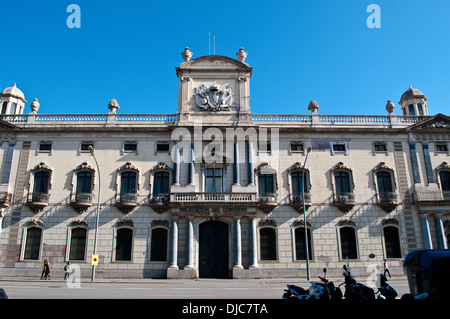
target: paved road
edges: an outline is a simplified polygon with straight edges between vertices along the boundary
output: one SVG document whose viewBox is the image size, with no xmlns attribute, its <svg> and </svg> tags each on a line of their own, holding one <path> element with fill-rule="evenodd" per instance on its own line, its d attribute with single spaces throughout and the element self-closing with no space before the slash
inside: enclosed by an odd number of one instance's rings
<svg viewBox="0 0 450 319">
<path fill-rule="evenodd" d="M 70 284 L 62 280 L 41 281 L 37 280 L 30 281 L 20 280 L 0 280 L 0 285 L 6 292 L 10 299 L 63 299 L 67 298 L 74 299 L 160 299 L 280 299 L 288 282 L 308 289 L 309 285 L 306 281 L 290 280 L 228 280 L 212 279 L 190 280 L 158 280 L 150 279 L 146 280 L 119 282 L 113 281 L 80 282 L 78 287 L 70 288 Z M 406 277 L 391 279 L 389 282 L 397 291 L 400 296 L 409 292 Z"/>
</svg>

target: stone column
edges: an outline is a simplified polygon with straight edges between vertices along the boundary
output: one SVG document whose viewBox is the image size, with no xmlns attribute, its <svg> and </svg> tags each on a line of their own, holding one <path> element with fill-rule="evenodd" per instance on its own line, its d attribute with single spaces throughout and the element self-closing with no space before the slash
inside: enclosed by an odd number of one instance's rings
<svg viewBox="0 0 450 319">
<path fill-rule="evenodd" d="M 248 185 L 255 185 L 254 174 L 253 151 L 254 153 L 253 145 L 253 141 L 250 139 L 249 138 L 248 145 Z"/>
<path fill-rule="evenodd" d="M 422 228 L 422 232 L 424 245 L 424 249 L 433 249 L 432 244 L 430 231 L 429 224 L 427 217 L 427 214 L 420 214 Z"/>
<path fill-rule="evenodd" d="M 195 164 L 195 163 L 194 144 L 191 144 L 191 148 L 190 153 L 191 156 L 189 165 L 188 178 L 188 185 L 194 185 Z"/>
<path fill-rule="evenodd" d="M 171 222 L 170 239 L 170 257 L 169 264 L 170 262 L 169 268 L 176 269 L 178 269 L 178 217 L 174 217 Z"/>
<path fill-rule="evenodd" d="M 250 269 L 255 268 L 259 268 L 257 260 L 257 243 L 256 224 L 255 217 L 250 217 L 249 229 L 250 251 Z"/>
<path fill-rule="evenodd" d="M 442 220 L 442 213 L 437 213 L 436 215 L 435 213 L 436 230 L 439 243 L 439 248 L 442 249 L 448 249 L 445 233 Z"/>
<path fill-rule="evenodd" d="M 194 268 L 194 251 L 193 247 L 194 243 L 193 224 L 193 218 L 191 217 L 187 217 L 187 223 L 186 252 L 186 264 L 185 268 Z"/>
<path fill-rule="evenodd" d="M 233 185 L 241 186 L 240 185 L 240 175 L 239 156 L 239 147 L 237 141 L 235 141 L 234 146 L 234 153 L 233 172 Z"/>
<path fill-rule="evenodd" d="M 236 268 L 243 269 L 242 262 L 242 251 L 241 232 L 241 226 L 240 221 L 241 223 L 241 218 L 239 217 L 235 217 L 234 224 L 234 268 Z"/>
<path fill-rule="evenodd" d="M 180 185 L 180 152 L 178 144 L 173 147 L 173 152 L 175 152 L 174 156 L 173 171 L 173 185 Z"/>
</svg>

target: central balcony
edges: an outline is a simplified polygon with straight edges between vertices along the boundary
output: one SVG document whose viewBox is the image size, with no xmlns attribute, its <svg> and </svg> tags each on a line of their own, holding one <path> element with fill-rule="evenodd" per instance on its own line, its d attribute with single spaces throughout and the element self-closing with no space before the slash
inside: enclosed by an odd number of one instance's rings
<svg viewBox="0 0 450 319">
<path fill-rule="evenodd" d="M 202 192 L 188 192 L 184 193 L 179 192 L 175 193 L 170 193 L 170 204 L 173 206 L 197 206 L 201 205 L 214 206 L 228 206 L 253 207 L 257 207 L 259 204 L 258 199 L 256 193 L 224 193 Z"/>
<path fill-rule="evenodd" d="M 29 194 L 28 193 L 26 206 L 28 206 L 33 212 L 37 213 L 41 211 L 46 207 L 48 206 L 49 200 L 49 194 L 47 193 L 42 193 L 35 192 Z"/>
</svg>

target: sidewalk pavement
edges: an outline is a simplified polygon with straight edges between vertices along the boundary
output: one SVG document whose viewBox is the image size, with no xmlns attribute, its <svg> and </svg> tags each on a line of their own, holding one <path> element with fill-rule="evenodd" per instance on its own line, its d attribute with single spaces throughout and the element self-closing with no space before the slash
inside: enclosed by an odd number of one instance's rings
<svg viewBox="0 0 450 319">
<path fill-rule="evenodd" d="M 311 277 L 309 281 L 305 278 L 297 277 L 299 278 L 272 278 L 250 279 L 217 279 L 211 278 L 183 279 L 164 279 L 142 278 L 96 278 L 94 282 L 105 283 L 156 283 L 160 284 L 162 283 L 173 284 L 186 282 L 201 281 L 205 282 L 210 281 L 247 282 L 251 283 L 255 282 L 260 283 L 307 283 L 311 281 L 320 281 L 320 279 Z M 44 281 L 39 278 L 33 277 L 1 277 L 0 282 L 35 282 Z M 407 280 L 407 275 L 393 275 L 392 278 L 388 278 L 388 280 Z M 64 275 L 60 276 L 54 277 L 49 282 L 65 282 Z M 328 277 L 326 278 L 334 282 L 343 282 L 344 278 L 342 276 L 338 277 Z M 361 276 L 355 277 L 358 282 L 364 282 L 368 277 Z M 91 282 L 91 277 L 81 277 L 81 282 Z"/>
</svg>

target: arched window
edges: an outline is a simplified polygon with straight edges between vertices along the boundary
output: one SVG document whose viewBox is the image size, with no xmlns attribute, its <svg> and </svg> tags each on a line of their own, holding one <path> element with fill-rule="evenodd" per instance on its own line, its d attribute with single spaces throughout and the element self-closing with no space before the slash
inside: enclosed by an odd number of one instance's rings
<svg viewBox="0 0 450 319">
<path fill-rule="evenodd" d="M 439 180 L 439 183 L 442 191 L 443 199 L 446 200 L 450 200 L 450 165 L 446 162 L 441 163 L 436 169 Z"/>
<path fill-rule="evenodd" d="M 152 229 L 151 234 L 151 252 L 150 261 L 167 261 L 168 251 L 168 231 L 166 228 L 158 227 Z"/>
<path fill-rule="evenodd" d="M 1 114 L 4 115 L 2 114 L 6 114 L 8 102 L 3 102 L 1 110 Z"/>
<path fill-rule="evenodd" d="M 131 261 L 132 259 L 133 236 L 133 229 L 125 227 L 117 229 L 116 234 L 116 244 L 115 257 L 115 261 Z"/>
<path fill-rule="evenodd" d="M 420 103 L 417 104 L 418 111 L 418 115 L 422 116 L 423 114 L 424 116 L 423 107 L 421 103 Z"/>
<path fill-rule="evenodd" d="M 385 244 L 386 258 L 401 258 L 401 254 L 400 239 L 398 229 L 398 227 L 392 226 L 387 226 L 383 228 L 384 242 Z"/>
<path fill-rule="evenodd" d="M 42 229 L 38 227 L 30 227 L 26 229 L 26 237 L 24 251 L 23 259 L 28 260 L 39 260 L 40 251 L 42 234 Z"/>
<path fill-rule="evenodd" d="M 415 112 L 414 105 L 412 104 L 410 104 L 408 108 L 409 112 L 409 115 L 413 116 L 414 114 L 415 116 Z"/>
<path fill-rule="evenodd" d="M 305 230 L 304 226 L 300 226 L 295 228 L 295 256 L 296 260 L 306 260 L 305 239 Z M 308 248 L 308 259 L 311 260 L 313 259 L 312 245 L 311 244 L 312 241 L 310 228 L 308 227 L 307 226 Z"/>
<path fill-rule="evenodd" d="M 357 249 L 356 234 L 355 228 L 348 226 L 344 226 L 339 229 L 340 240 L 341 250 L 341 259 L 357 259 L 358 257 Z"/>
<path fill-rule="evenodd" d="M 69 260 L 76 261 L 80 261 L 85 260 L 85 256 L 86 242 L 87 231 L 86 228 L 77 227 L 71 229 L 70 245 L 69 256 Z"/>
<path fill-rule="evenodd" d="M 264 227 L 260 229 L 260 258 L 262 261 L 265 260 L 277 260 L 277 248 L 276 229 L 275 229 L 271 227 Z"/>
<path fill-rule="evenodd" d="M 17 108 L 17 103 L 12 103 L 11 105 L 10 114 L 16 114 Z"/>
</svg>

